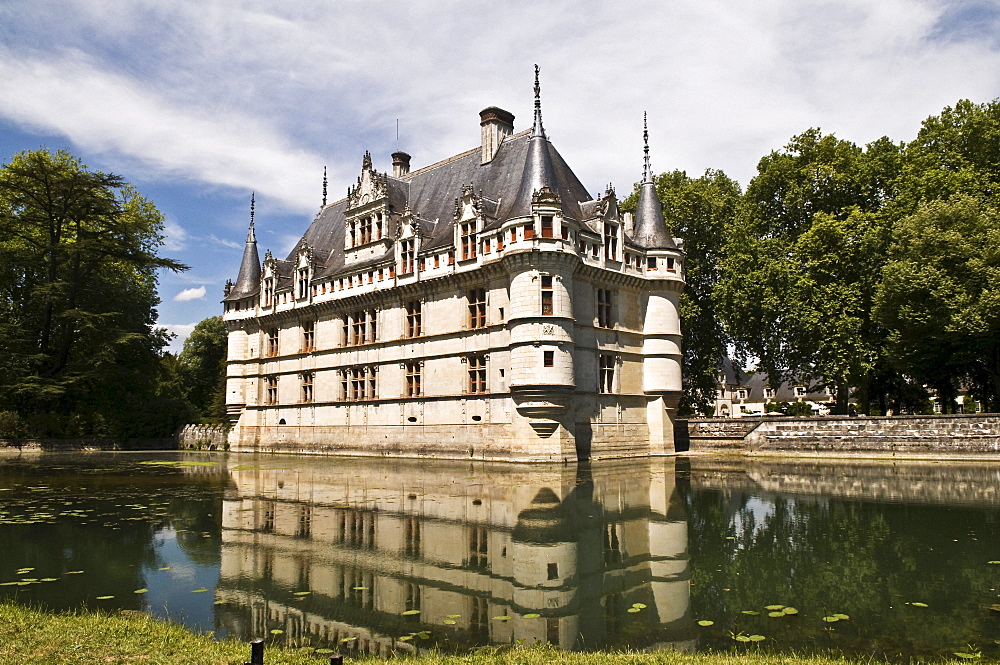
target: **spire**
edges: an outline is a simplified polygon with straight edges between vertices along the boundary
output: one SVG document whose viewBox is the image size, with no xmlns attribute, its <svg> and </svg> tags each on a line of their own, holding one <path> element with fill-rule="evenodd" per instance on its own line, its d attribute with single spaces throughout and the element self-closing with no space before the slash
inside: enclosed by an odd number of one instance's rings
<svg viewBox="0 0 1000 665">
<path fill-rule="evenodd" d="M 652 172 L 650 164 L 648 135 L 647 114 L 644 110 L 644 128 L 643 132 L 644 148 L 644 160 L 643 183 L 652 183 Z"/>
<path fill-rule="evenodd" d="M 226 295 L 226 300 L 235 300 L 256 294 L 260 289 L 261 266 L 258 253 L 254 227 L 255 205 L 255 192 L 251 196 L 250 220 L 245 249 L 236 283 L 232 287 Z"/>
<path fill-rule="evenodd" d="M 543 138 L 547 138 L 545 134 L 542 122 L 539 75 L 539 67 L 536 63 L 534 67 L 535 72 L 534 85 L 534 122 L 531 137 L 539 136 Z"/>
<path fill-rule="evenodd" d="M 644 146 L 644 158 L 643 179 L 640 189 L 639 198 L 636 209 L 634 230 L 633 237 L 639 245 L 648 249 L 669 249 L 677 247 L 667 229 L 663 214 L 662 205 L 657 195 L 650 164 L 647 120 L 644 112 L 644 128 L 643 132 Z"/>
<path fill-rule="evenodd" d="M 324 166 L 324 171 L 322 189 L 322 205 L 324 208 L 327 204 L 328 184 L 327 172 L 327 168 L 328 167 Z"/>
<path fill-rule="evenodd" d="M 535 103 L 534 126 L 528 142 L 524 168 L 518 193 L 507 213 L 507 217 L 517 217 L 531 214 L 532 197 L 544 188 L 548 188 L 558 196 L 557 180 L 550 152 L 550 146 L 542 125 L 539 78 L 539 67 L 535 65 L 534 101 Z"/>
</svg>

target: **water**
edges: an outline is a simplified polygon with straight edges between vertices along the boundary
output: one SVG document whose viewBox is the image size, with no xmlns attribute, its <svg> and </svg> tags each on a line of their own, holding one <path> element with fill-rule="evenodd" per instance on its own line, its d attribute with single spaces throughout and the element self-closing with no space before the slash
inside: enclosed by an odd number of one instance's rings
<svg viewBox="0 0 1000 665">
<path fill-rule="evenodd" d="M 836 650 L 903 661 L 965 652 L 1000 658 L 1000 562 L 1000 474 L 1000 463 L 742 461 L 708 456 L 570 466 L 530 466 L 475 463 L 178 453 L 89 453 L 0 456 L 0 597 L 50 609 L 90 608 L 143 610 L 221 636 L 386 655 L 431 647 L 458 652 L 481 645 L 548 642 L 565 649 Z"/>
</svg>

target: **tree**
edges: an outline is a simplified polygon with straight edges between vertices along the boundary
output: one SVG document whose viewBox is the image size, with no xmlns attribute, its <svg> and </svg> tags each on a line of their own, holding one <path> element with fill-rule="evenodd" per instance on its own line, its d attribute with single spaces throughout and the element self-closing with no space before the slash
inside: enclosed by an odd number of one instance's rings
<svg viewBox="0 0 1000 665">
<path fill-rule="evenodd" d="M 935 388 L 947 412 L 953 410 L 959 382 L 963 382 L 993 411 L 1000 409 L 1000 211 L 969 195 L 958 195 L 946 201 L 933 201 L 921 204 L 916 213 L 901 220 L 895 227 L 895 234 L 876 301 L 876 314 L 888 330 L 891 353 L 904 371 Z"/>
<path fill-rule="evenodd" d="M 199 322 L 185 341 L 178 360 L 186 391 L 186 397 L 204 419 L 216 422 L 225 422 L 225 391 L 227 348 L 227 332 L 221 316 L 214 316 Z"/>
<path fill-rule="evenodd" d="M 774 386 L 786 380 L 814 380 L 837 387 L 837 412 L 846 413 L 851 386 L 865 383 L 880 359 L 883 336 L 870 312 L 889 237 L 889 222 L 881 210 L 895 195 L 893 184 L 899 173 L 901 147 L 883 138 L 864 148 L 813 129 L 792 139 L 783 151 L 764 156 L 727 232 L 715 302 L 741 362 L 753 356 Z"/>
<path fill-rule="evenodd" d="M 22 414 L 95 413 L 120 421 L 152 394 L 157 358 L 167 338 L 155 329 L 156 269 L 183 270 L 187 267 L 157 254 L 162 242 L 162 214 L 119 176 L 92 171 L 68 153 L 39 150 L 19 153 L 0 169 L 0 399 Z"/>
<path fill-rule="evenodd" d="M 680 301 L 681 324 L 684 337 L 683 378 L 683 393 L 680 405 L 681 413 L 707 413 L 715 399 L 717 376 L 728 340 L 715 309 L 713 291 L 719 279 L 719 266 L 726 226 L 732 219 L 741 194 L 739 185 L 720 171 L 709 170 L 699 178 L 691 178 L 683 170 L 655 175 L 654 182 L 670 232 L 684 240 L 686 285 Z M 635 191 L 622 205 L 627 209 L 634 209 L 638 199 L 638 184 Z"/>
</svg>

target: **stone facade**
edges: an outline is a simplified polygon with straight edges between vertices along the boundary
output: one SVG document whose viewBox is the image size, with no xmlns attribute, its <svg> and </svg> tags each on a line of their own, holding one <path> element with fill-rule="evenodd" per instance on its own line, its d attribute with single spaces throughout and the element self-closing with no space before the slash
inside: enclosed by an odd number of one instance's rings
<svg viewBox="0 0 1000 665">
<path fill-rule="evenodd" d="M 512 115 L 492 106 L 481 113 L 482 145 L 411 173 L 406 153 L 394 153 L 392 175 L 378 172 L 366 153 L 359 178 L 345 199 L 326 205 L 286 259 L 258 258 L 252 220 L 238 280 L 227 285 L 224 317 L 229 331 L 228 408 L 234 426 L 228 437 L 232 450 L 471 458 L 522 461 L 562 461 L 673 453 L 673 413 L 680 394 L 681 338 L 677 303 L 683 286 L 683 253 L 667 230 L 653 186 L 647 148 L 644 181 L 636 216 L 620 212 L 613 189 L 594 201 L 544 134 L 537 81 L 533 129 L 514 134 Z"/>
</svg>

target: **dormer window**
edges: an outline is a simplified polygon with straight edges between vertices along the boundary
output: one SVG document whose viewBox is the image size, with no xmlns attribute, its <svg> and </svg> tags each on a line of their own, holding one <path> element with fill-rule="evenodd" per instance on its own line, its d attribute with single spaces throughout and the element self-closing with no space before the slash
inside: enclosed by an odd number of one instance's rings
<svg viewBox="0 0 1000 665">
<path fill-rule="evenodd" d="M 268 277 L 263 280 L 263 302 L 262 306 L 267 307 L 271 306 L 274 298 L 274 277 Z"/>
<path fill-rule="evenodd" d="M 553 221 L 553 217 L 549 215 L 543 215 L 541 218 L 541 238 L 554 238 Z"/>
<path fill-rule="evenodd" d="M 415 241 L 412 239 L 406 239 L 401 241 L 400 246 L 400 275 L 408 275 L 414 273 L 415 259 Z"/>
<path fill-rule="evenodd" d="M 461 255 L 462 260 L 466 260 L 475 258 L 477 254 L 477 224 L 475 219 L 461 223 L 460 227 Z"/>
<path fill-rule="evenodd" d="M 618 225 L 605 222 L 604 229 L 604 258 L 607 260 L 618 260 Z"/>
<path fill-rule="evenodd" d="M 309 267 L 302 267 L 297 270 L 297 288 L 298 298 L 304 298 L 308 295 L 309 275 Z"/>
</svg>

